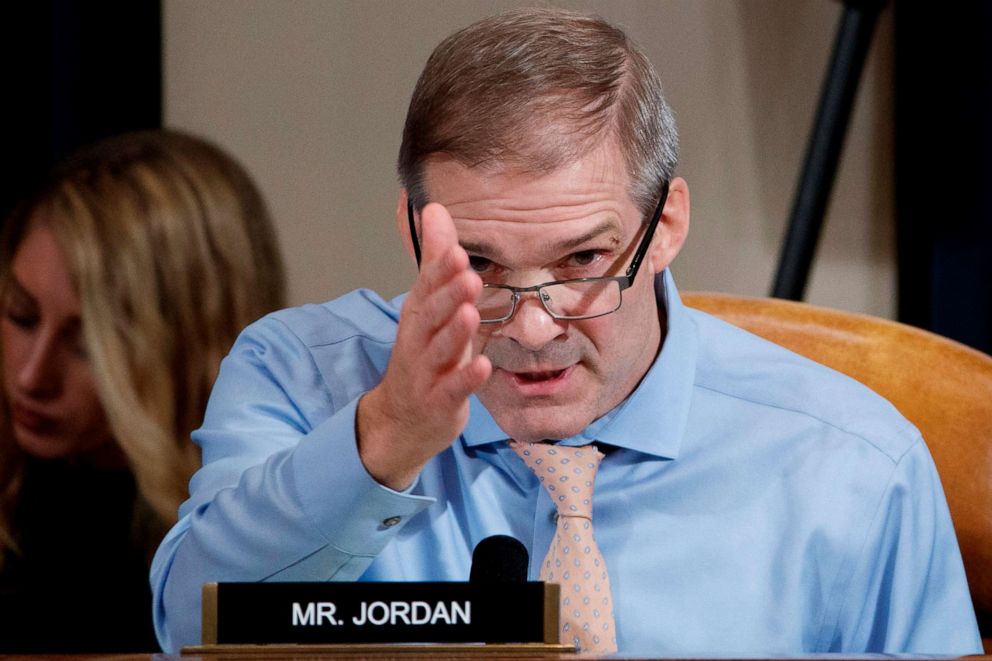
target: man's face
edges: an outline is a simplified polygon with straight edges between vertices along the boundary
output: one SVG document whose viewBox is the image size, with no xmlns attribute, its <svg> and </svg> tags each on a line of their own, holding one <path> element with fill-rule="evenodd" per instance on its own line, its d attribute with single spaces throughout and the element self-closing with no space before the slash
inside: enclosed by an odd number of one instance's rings
<svg viewBox="0 0 992 661">
<path fill-rule="evenodd" d="M 434 159 L 424 168 L 429 199 L 445 206 L 452 217 L 460 243 L 469 254 L 471 266 L 486 282 L 524 287 L 563 279 L 624 274 L 644 230 L 643 215 L 629 196 L 623 159 L 615 148 L 605 146 L 548 176 L 468 168 L 450 159 Z M 660 347 L 662 333 L 653 287 L 653 275 L 663 269 L 679 250 L 685 228 L 671 230 L 664 216 L 633 286 L 624 292 L 622 307 L 612 314 L 588 320 L 566 321 L 551 318 L 534 293 L 523 294 L 514 316 L 506 322 L 482 325 L 474 341 L 474 350 L 487 356 L 493 364 L 493 375 L 476 393 L 508 436 L 526 442 L 573 436 L 629 396 L 652 363 Z"/>
</svg>

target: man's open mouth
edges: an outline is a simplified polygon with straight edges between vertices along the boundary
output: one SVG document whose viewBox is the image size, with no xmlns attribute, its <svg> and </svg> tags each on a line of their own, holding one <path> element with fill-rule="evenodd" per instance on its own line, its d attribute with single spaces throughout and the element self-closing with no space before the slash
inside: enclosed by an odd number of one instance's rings
<svg viewBox="0 0 992 661">
<path fill-rule="evenodd" d="M 532 383 L 553 380 L 561 377 L 566 371 L 566 369 L 558 369 L 560 370 L 555 370 L 531 372 L 517 372 L 513 374 L 522 381 Z"/>
</svg>

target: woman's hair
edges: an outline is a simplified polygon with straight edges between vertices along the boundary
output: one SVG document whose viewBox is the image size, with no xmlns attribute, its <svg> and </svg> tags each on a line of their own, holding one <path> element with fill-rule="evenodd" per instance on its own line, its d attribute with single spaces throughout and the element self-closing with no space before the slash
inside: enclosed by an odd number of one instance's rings
<svg viewBox="0 0 992 661">
<path fill-rule="evenodd" d="M 201 461 L 189 435 L 200 423 L 220 362 L 243 327 L 268 312 L 284 305 L 284 274 L 275 234 L 263 198 L 245 170 L 219 147 L 184 133 L 166 130 L 136 132 L 107 139 L 81 151 L 59 165 L 37 193 L 20 205 L 6 221 L 0 241 L 0 294 L 5 292 L 14 256 L 31 223 L 43 222 L 53 231 L 64 254 L 79 297 L 84 344 L 100 398 L 112 432 L 134 474 L 139 494 L 163 528 L 174 523 L 178 506 L 187 496 L 187 482 Z M 8 407 L 5 401 L 0 411 L 0 561 L 5 551 L 17 547 L 12 519 L 22 480 L 24 457 L 12 438 Z"/>
</svg>

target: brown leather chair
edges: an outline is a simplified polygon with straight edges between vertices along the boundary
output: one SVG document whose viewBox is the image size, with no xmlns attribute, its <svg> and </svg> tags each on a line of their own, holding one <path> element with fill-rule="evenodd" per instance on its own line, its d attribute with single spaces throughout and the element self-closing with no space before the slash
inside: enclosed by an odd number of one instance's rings
<svg viewBox="0 0 992 661">
<path fill-rule="evenodd" d="M 855 378 L 888 399 L 921 430 L 938 468 L 956 530 L 987 654 L 992 653 L 992 464 L 992 357 L 930 332 L 883 319 L 775 299 L 752 298 L 710 293 L 689 293 L 682 296 L 686 305 L 706 312 Z"/>
</svg>

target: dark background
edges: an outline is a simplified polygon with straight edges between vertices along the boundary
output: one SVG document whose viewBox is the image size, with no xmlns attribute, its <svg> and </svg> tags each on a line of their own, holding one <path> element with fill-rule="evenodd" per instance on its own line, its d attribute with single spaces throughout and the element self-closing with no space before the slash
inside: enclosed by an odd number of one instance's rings
<svg viewBox="0 0 992 661">
<path fill-rule="evenodd" d="M 0 38 L 0 79 L 3 83 L 2 117 L 5 172 L 0 181 L 0 208 L 5 213 L 48 167 L 83 144 L 123 131 L 159 127 L 162 121 L 161 8 L 158 0 L 76 0 L 41 0 L 29 2 L 6 3 L 0 11 L 2 34 Z"/>
<path fill-rule="evenodd" d="M 992 159 L 992 4 L 978 0 L 940 4 L 895 0 L 895 96 L 898 307 L 900 320 L 929 329 L 992 354 Z"/>
</svg>

